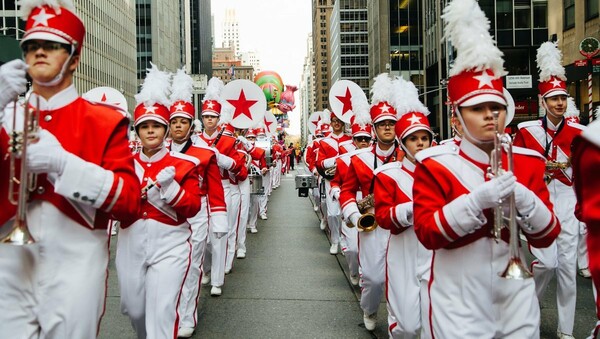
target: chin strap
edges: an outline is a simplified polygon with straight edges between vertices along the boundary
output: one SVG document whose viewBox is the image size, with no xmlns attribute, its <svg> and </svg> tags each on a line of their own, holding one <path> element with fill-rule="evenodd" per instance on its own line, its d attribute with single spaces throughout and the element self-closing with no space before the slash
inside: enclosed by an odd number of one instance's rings
<svg viewBox="0 0 600 339">
<path fill-rule="evenodd" d="M 37 85 L 45 87 L 49 87 L 54 86 L 60 83 L 62 80 L 66 71 L 66 70 L 69 65 L 71 60 L 74 55 L 75 51 L 75 47 L 74 45 L 70 45 L 71 47 L 71 51 L 68 58 L 67 59 L 64 63 L 62 67 L 60 72 L 51 80 L 47 82 L 43 82 L 35 80 L 33 80 Z"/>
<path fill-rule="evenodd" d="M 473 136 L 472 135 L 465 124 L 461 114 L 458 106 L 456 106 L 455 109 L 457 118 L 458 118 L 463 128 L 463 134 L 470 140 L 475 143 L 480 144 L 489 144 L 494 142 L 493 139 L 488 141 L 478 139 Z"/>
</svg>

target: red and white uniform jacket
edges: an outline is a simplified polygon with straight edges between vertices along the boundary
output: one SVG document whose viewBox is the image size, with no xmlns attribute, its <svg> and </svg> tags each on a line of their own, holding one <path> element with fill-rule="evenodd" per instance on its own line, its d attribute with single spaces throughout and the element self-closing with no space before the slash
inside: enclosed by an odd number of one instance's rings
<svg viewBox="0 0 600 339">
<path fill-rule="evenodd" d="M 142 186 L 146 187 L 148 183 L 156 181 L 156 177 L 165 167 L 174 166 L 176 171 L 174 181 L 179 184 L 161 189 L 156 185 L 149 189 L 142 196 L 142 202 L 137 219 L 123 220 L 121 225 L 124 229 L 140 219 L 151 219 L 167 225 L 176 226 L 183 224 L 190 218 L 196 215 L 200 209 L 200 186 L 196 168 L 200 162 L 197 158 L 180 153 L 171 152 L 165 147 L 149 158 L 141 152 L 135 155 L 135 165 L 137 175 Z"/>
<path fill-rule="evenodd" d="M 330 182 L 331 187 L 331 191 L 330 193 L 332 196 L 339 195 L 341 192 L 342 185 L 350 166 L 351 158 L 359 150 L 352 150 L 354 151 L 347 152 L 339 156 L 336 160 L 336 171 L 334 177 Z"/>
<path fill-rule="evenodd" d="M 220 134 L 216 132 L 211 136 L 209 136 L 204 132 L 200 134 L 194 144 L 209 147 L 215 147 L 218 151 L 217 156 L 217 160 L 219 167 L 221 170 L 221 180 L 229 180 L 229 171 L 236 175 L 245 167 L 245 159 L 240 156 L 237 151 L 236 148 L 237 139 L 232 136 L 224 134 Z M 212 146 L 216 143 L 216 146 Z"/>
<path fill-rule="evenodd" d="M 310 172 L 312 173 L 315 171 L 316 167 L 316 160 L 318 152 L 319 147 L 319 143 L 322 138 L 318 138 L 314 140 L 313 140 L 312 144 L 308 145 L 305 151 L 305 161 Z"/>
<path fill-rule="evenodd" d="M 48 100 L 40 97 L 40 107 L 39 126 L 51 132 L 58 140 L 66 151 L 70 153 L 62 175 L 50 174 L 41 174 L 37 176 L 37 189 L 30 194 L 30 200 L 43 200 L 52 204 L 66 217 L 87 228 L 106 229 L 109 219 L 124 220 L 136 215 L 140 205 L 140 186 L 135 173 L 132 155 L 128 146 L 128 121 L 123 115 L 112 108 L 103 105 L 89 102 L 79 96 L 75 87 L 71 85 Z M 3 185 L 8 182 L 8 167 L 6 163 L 7 138 L 4 133 L 0 138 L 2 144 L 0 157 L 3 162 L 1 172 Z M 2 209 L 1 222 L 15 214 L 5 194 L 1 194 L 0 198 Z M 11 133 L 13 116 L 13 106 L 11 103 L 5 110 L 5 128 L 7 133 Z M 21 130 L 23 108 L 19 105 L 17 115 L 17 125 Z M 32 93 L 31 102 L 36 102 L 37 95 Z M 5 189 L 0 186 L 0 191 Z"/>
<path fill-rule="evenodd" d="M 340 143 L 347 141 L 352 140 L 351 136 L 344 134 L 336 135 L 332 133 L 327 137 L 320 140 L 318 150 L 316 161 L 316 166 L 319 171 L 323 171 L 334 166 L 336 157 L 340 154 Z"/>
<path fill-rule="evenodd" d="M 283 150 L 282 146 L 277 143 L 275 143 L 272 147 L 271 153 L 272 155 L 273 161 L 277 160 L 281 160 L 283 157 Z"/>
<path fill-rule="evenodd" d="M 563 120 L 558 126 L 554 126 L 548 119 L 544 118 L 540 120 L 523 122 L 518 125 L 519 130 L 515 136 L 514 145 L 531 149 L 537 151 L 549 161 L 565 163 L 570 163 L 571 147 L 574 138 L 584 130 L 585 126 L 569 121 Z M 551 177 L 568 186 L 572 186 L 572 168 L 569 166 L 568 168 L 549 171 Z M 547 125 L 544 129 L 544 120 Z"/>
<path fill-rule="evenodd" d="M 171 149 L 174 153 L 176 148 L 181 153 L 194 157 L 200 161 L 196 169 L 200 184 L 200 196 L 206 196 L 208 204 L 208 210 L 211 220 L 211 227 L 214 232 L 226 232 L 228 227 L 227 224 L 227 214 L 223 186 L 221 180 L 221 176 L 217 161 L 217 156 L 213 148 L 193 145 L 190 138 L 184 145 L 178 145 L 171 142 Z"/>
<path fill-rule="evenodd" d="M 487 181 L 486 175 L 489 164 L 489 159 L 486 154 L 464 138 L 459 146 L 438 146 L 421 151 L 415 156 L 418 161 L 413 189 L 414 228 L 418 238 L 426 248 L 435 250 L 441 248 L 451 249 L 466 245 L 485 237 L 491 237 L 494 220 L 492 209 L 487 209 L 474 216 L 466 207 L 467 195 L 475 188 Z M 531 190 L 538 198 L 532 211 L 526 216 L 517 219 L 530 245 L 534 247 L 548 247 L 560 233 L 560 224 L 554 214 L 547 187 L 542 179 L 546 164 L 537 152 L 517 147 L 513 148 L 514 173 L 518 181 Z M 504 241 L 509 242 L 509 231 L 503 227 L 501 236 Z M 504 153 L 502 163 L 506 166 L 508 160 Z M 468 227 L 472 232 L 463 231 Z"/>
<path fill-rule="evenodd" d="M 354 223 L 361 214 L 356 203 L 356 195 L 360 192 L 364 198 L 372 192 L 373 172 L 376 168 L 390 162 L 397 161 L 399 154 L 399 148 L 392 147 L 387 151 L 380 150 L 378 146 L 375 145 L 370 147 L 358 150 L 351 158 L 351 162 L 343 183 L 340 195 L 340 203 L 344 217 Z"/>
<path fill-rule="evenodd" d="M 261 170 L 266 169 L 267 169 L 266 158 L 266 152 L 264 149 L 257 147 L 253 147 L 251 151 L 249 153 L 251 157 L 251 165 L 255 167 L 254 168 L 260 172 Z"/>
<path fill-rule="evenodd" d="M 229 172 L 230 176 L 229 175 L 229 180 L 231 184 L 237 185 L 241 182 L 247 179 L 248 175 L 247 159 L 250 155 L 248 153 L 241 144 L 237 143 L 236 146 L 236 150 L 238 157 L 244 161 L 244 164 L 238 173 Z"/>
<path fill-rule="evenodd" d="M 415 165 L 405 158 L 401 162 L 398 161 L 386 164 L 375 170 L 375 180 L 373 189 L 375 206 L 375 217 L 379 226 L 390 231 L 394 235 L 400 234 L 408 228 L 413 226 L 412 211 L 414 175 Z"/>
</svg>

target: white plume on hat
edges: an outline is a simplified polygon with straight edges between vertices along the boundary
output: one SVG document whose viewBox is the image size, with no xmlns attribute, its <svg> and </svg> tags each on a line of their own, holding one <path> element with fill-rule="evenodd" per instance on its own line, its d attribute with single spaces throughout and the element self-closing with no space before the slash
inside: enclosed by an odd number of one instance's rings
<svg viewBox="0 0 600 339">
<path fill-rule="evenodd" d="M 571 97 L 567 97 L 567 104 L 566 111 L 564 115 L 564 117 L 578 117 L 580 116 L 580 112 L 574 100 L 575 99 Z"/>
<path fill-rule="evenodd" d="M 21 14 L 23 19 L 27 20 L 32 10 L 38 7 L 42 6 L 47 5 L 53 8 L 57 14 L 60 14 L 62 7 L 76 14 L 74 3 L 70 0 L 21 0 L 19 2 Z"/>
<path fill-rule="evenodd" d="M 202 124 L 200 120 L 196 118 L 197 119 L 194 119 L 193 123 L 196 130 L 199 131 L 202 129 Z"/>
<path fill-rule="evenodd" d="M 418 89 L 416 87 L 413 82 L 405 80 L 403 77 L 397 77 L 393 82 L 393 95 L 391 103 L 396 109 L 397 113 L 397 118 L 399 119 L 405 114 L 412 112 L 420 112 L 427 116 L 430 113 L 428 109 L 419 99 Z"/>
<path fill-rule="evenodd" d="M 212 77 L 209 81 L 207 86 L 205 95 L 203 101 L 208 100 L 213 100 L 220 101 L 220 95 L 224 87 L 224 84 L 222 80 L 217 77 Z"/>
<path fill-rule="evenodd" d="M 353 122 L 361 126 L 365 126 L 371 123 L 370 109 L 370 105 L 366 97 L 367 96 L 361 96 L 355 95 L 357 96 L 352 96 L 351 103 L 353 108 L 352 112 L 355 117 Z"/>
<path fill-rule="evenodd" d="M 221 112 L 220 118 L 218 123 L 219 125 L 230 124 L 232 120 L 233 116 L 233 113 L 235 109 L 233 106 L 229 105 L 223 105 Z"/>
<path fill-rule="evenodd" d="M 370 90 L 371 94 L 371 105 L 375 105 L 381 102 L 385 101 L 390 102 L 392 96 L 393 96 L 392 80 L 388 73 L 382 73 L 374 78 L 374 82 Z"/>
<path fill-rule="evenodd" d="M 191 102 L 192 98 L 193 80 L 190 75 L 187 74 L 183 68 L 177 70 L 176 74 L 173 76 L 171 90 L 172 88 L 172 92 L 170 98 L 172 103 L 179 101 Z"/>
<path fill-rule="evenodd" d="M 551 80 L 552 76 L 559 78 L 561 80 L 566 81 L 565 68 L 561 65 L 562 53 L 555 42 L 548 41 L 541 44 L 537 51 L 536 60 L 538 69 L 540 70 L 539 81 L 543 82 Z"/>
<path fill-rule="evenodd" d="M 444 9 L 443 18 L 445 25 L 445 33 L 443 39 L 449 40 L 458 52 L 448 76 L 453 76 L 465 71 L 482 71 L 488 69 L 492 71 L 496 77 L 500 77 L 506 74 L 503 65 L 504 61 L 502 57 L 503 53 L 497 47 L 489 32 L 490 26 L 490 22 L 475 0 L 452 0 Z"/>
<path fill-rule="evenodd" d="M 594 112 L 594 119 L 596 120 L 600 119 L 600 106 L 597 106 Z"/>
<path fill-rule="evenodd" d="M 135 99 L 138 104 L 142 103 L 146 106 L 151 106 L 156 103 L 169 107 L 170 79 L 170 73 L 160 71 L 156 65 L 150 62 L 151 68 L 147 69 L 147 74 L 142 85 L 141 92 L 135 95 Z"/>
<path fill-rule="evenodd" d="M 324 124 L 331 124 L 331 111 L 326 108 L 321 112 L 321 122 Z"/>
</svg>

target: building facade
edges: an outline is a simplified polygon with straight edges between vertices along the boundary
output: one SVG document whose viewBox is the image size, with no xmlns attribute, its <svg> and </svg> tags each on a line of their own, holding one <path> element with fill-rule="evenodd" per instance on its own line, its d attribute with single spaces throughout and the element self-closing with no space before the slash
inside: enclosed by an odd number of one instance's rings
<svg viewBox="0 0 600 339">
<path fill-rule="evenodd" d="M 310 133 L 308 127 L 308 119 L 313 112 L 315 112 L 314 78 L 314 67 L 313 60 L 314 56 L 312 44 L 312 36 L 310 33 L 306 42 L 307 49 L 303 65 L 303 70 L 298 92 L 299 103 L 298 106 L 300 114 L 301 142 L 302 145 L 306 145 Z"/>
<path fill-rule="evenodd" d="M 322 110 L 329 107 L 328 100 L 328 95 L 331 84 L 331 73 L 330 38 L 329 34 L 330 30 L 330 20 L 333 9 L 334 0 L 312 0 L 312 15 L 313 25 L 312 30 L 314 57 L 315 81 L 314 89 L 315 91 L 315 110 Z"/>
<path fill-rule="evenodd" d="M 94 87 L 107 86 L 112 87 L 122 92 L 127 99 L 130 112 L 132 111 L 135 103 L 133 97 L 137 93 L 136 68 L 136 46 L 135 5 L 134 1 L 110 0 L 95 2 L 80 0 L 75 0 L 74 3 L 77 14 L 83 21 L 86 27 L 86 35 L 78 68 L 74 76 L 74 82 L 81 95 Z M 16 1 L 0 1 L 0 21 L 2 25 L 0 33 L 20 40 L 24 34 L 25 22 L 21 19 L 21 13 L 15 5 Z"/>
<path fill-rule="evenodd" d="M 241 55 L 240 50 L 240 44 L 239 23 L 236 17 L 236 10 L 231 8 L 226 10 L 223 26 L 222 47 L 233 47 L 235 55 L 238 59 Z"/>
<path fill-rule="evenodd" d="M 183 60 L 182 61 L 188 74 L 202 74 L 207 75 L 212 74 L 212 49 L 213 45 L 212 36 L 211 11 L 211 5 L 210 0 L 181 0 L 181 16 L 180 20 L 181 30 L 181 44 Z"/>
<path fill-rule="evenodd" d="M 369 62 L 367 20 L 367 0 L 337 0 L 334 5 L 330 20 L 331 24 L 330 30 L 331 66 L 331 82 L 332 84 L 341 79 L 353 81 L 360 86 L 368 96 L 369 90 Z"/>
<path fill-rule="evenodd" d="M 179 1 L 158 0 L 135 0 L 137 35 L 137 75 L 138 83 L 141 84 L 146 75 L 146 71 L 150 66 L 150 62 L 156 64 L 159 69 L 166 71 L 173 72 L 182 66 L 181 32 L 180 17 L 180 5 Z"/>
</svg>

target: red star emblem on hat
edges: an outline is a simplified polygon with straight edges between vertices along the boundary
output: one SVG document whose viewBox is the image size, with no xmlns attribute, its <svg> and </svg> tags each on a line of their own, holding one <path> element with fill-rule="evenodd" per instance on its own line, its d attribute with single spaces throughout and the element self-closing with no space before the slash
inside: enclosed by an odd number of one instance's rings
<svg viewBox="0 0 600 339">
<path fill-rule="evenodd" d="M 214 102 L 211 100 L 209 100 L 206 106 L 207 106 L 208 109 L 213 109 L 214 105 Z"/>
<path fill-rule="evenodd" d="M 413 124 L 417 124 L 421 123 L 421 118 L 416 116 L 415 114 L 411 114 L 413 115 L 408 119 L 407 120 L 411 122 L 411 126 Z"/>
<path fill-rule="evenodd" d="M 42 8 L 40 12 L 34 16 L 31 17 L 34 21 L 32 27 L 40 26 L 38 25 L 48 26 L 48 20 L 55 17 L 55 15 L 46 13 L 46 9 Z"/>
<path fill-rule="evenodd" d="M 341 111 L 342 116 L 352 109 L 351 99 L 352 97 L 349 87 L 348 88 L 347 86 L 346 91 L 344 96 L 334 96 L 341 102 L 342 102 L 343 106 L 342 113 Z"/>
<path fill-rule="evenodd" d="M 480 75 L 472 77 L 480 82 L 479 83 L 478 88 L 482 88 L 483 86 L 487 86 L 491 88 L 493 88 L 492 81 L 494 78 L 487 73 L 486 71 L 482 71 Z"/>
<path fill-rule="evenodd" d="M 183 111 L 185 107 L 182 103 L 177 103 L 179 104 L 175 105 L 176 110 L 179 111 Z"/>
<path fill-rule="evenodd" d="M 389 113 L 389 109 L 392 108 L 385 103 L 383 103 L 380 107 L 381 114 L 382 113 Z"/>
<path fill-rule="evenodd" d="M 248 118 L 252 120 L 252 116 L 250 111 L 250 107 L 252 107 L 259 100 L 247 100 L 243 89 L 240 92 L 239 98 L 236 100 L 231 99 L 227 99 L 228 102 L 235 107 L 235 111 L 232 118 L 233 120 L 237 117 L 242 114 L 246 115 Z"/>
<path fill-rule="evenodd" d="M 553 86 L 554 87 L 561 87 L 561 81 L 557 78 L 552 78 L 554 79 L 550 82 Z"/>
<path fill-rule="evenodd" d="M 155 112 L 157 108 L 156 106 L 146 106 L 144 107 L 145 109 L 145 113 L 150 114 L 156 114 L 156 112 Z"/>
</svg>

